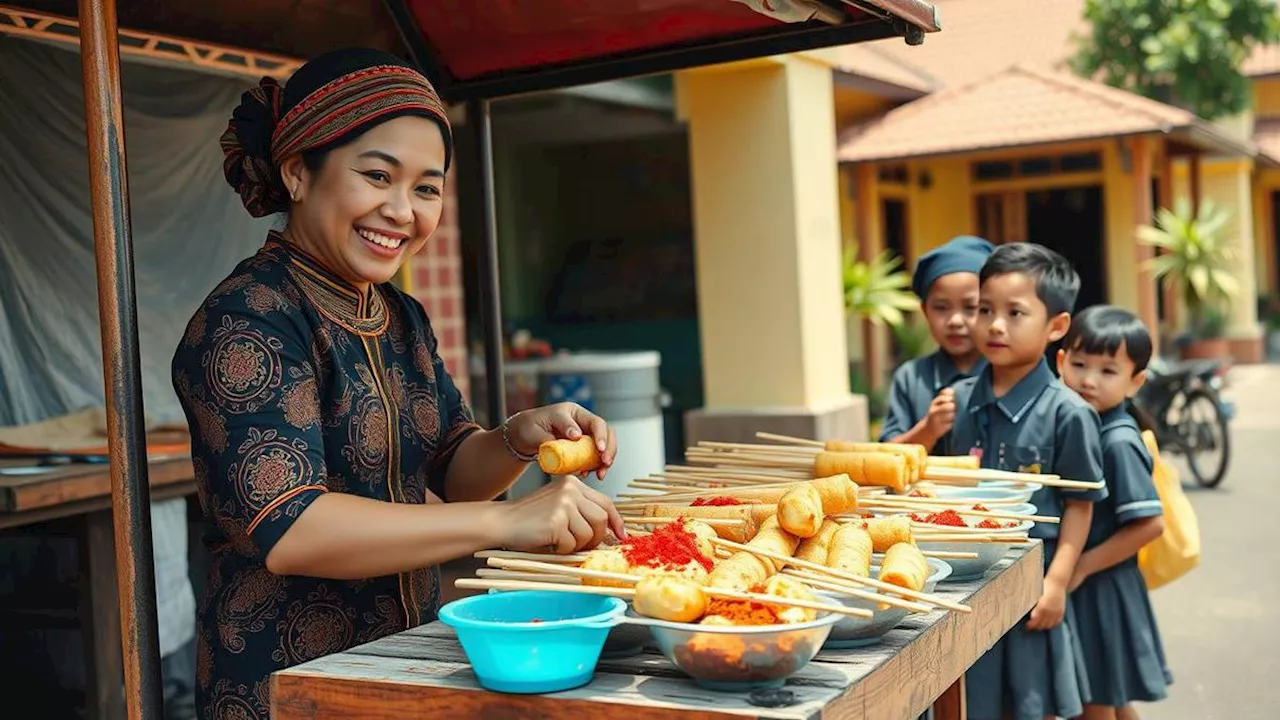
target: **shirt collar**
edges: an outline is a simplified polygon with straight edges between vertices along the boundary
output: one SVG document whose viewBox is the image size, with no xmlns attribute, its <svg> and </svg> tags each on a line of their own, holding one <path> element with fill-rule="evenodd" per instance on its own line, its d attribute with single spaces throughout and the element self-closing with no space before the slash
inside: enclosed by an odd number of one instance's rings
<svg viewBox="0 0 1280 720">
<path fill-rule="evenodd" d="M 933 365 L 934 376 L 933 380 L 935 393 L 943 388 L 952 386 L 959 380 L 977 375 L 982 372 L 986 365 L 985 358 L 980 357 L 968 372 L 963 371 L 958 368 L 951 356 L 941 349 L 934 354 Z"/>
<path fill-rule="evenodd" d="M 267 245 L 281 247 L 288 256 L 290 273 L 300 286 L 304 293 L 320 313 L 341 326 L 360 335 L 379 334 L 384 330 L 388 321 L 387 307 L 377 287 L 373 284 L 364 292 L 332 271 L 317 258 L 285 240 L 278 231 L 270 231 Z"/>
<path fill-rule="evenodd" d="M 1129 414 L 1126 401 L 1115 407 L 1100 414 L 1101 425 L 1106 426 L 1110 425 L 1118 421 L 1122 422 L 1128 420 L 1133 420 Z"/>
<path fill-rule="evenodd" d="M 1036 367 L 1001 398 L 996 398 L 994 394 L 992 373 L 990 367 L 984 368 L 974 389 L 970 410 L 974 412 L 989 405 L 995 405 L 1012 423 L 1018 423 L 1027 413 L 1034 402 L 1053 381 L 1054 377 L 1048 366 L 1047 361 L 1042 358 Z"/>
</svg>

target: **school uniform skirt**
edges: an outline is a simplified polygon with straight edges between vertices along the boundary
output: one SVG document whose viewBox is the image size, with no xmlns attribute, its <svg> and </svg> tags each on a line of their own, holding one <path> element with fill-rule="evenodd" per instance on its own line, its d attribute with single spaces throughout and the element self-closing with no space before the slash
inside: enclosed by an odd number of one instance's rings
<svg viewBox="0 0 1280 720">
<path fill-rule="evenodd" d="M 1074 630 L 1075 615 L 1071 596 L 1068 596 L 1063 622 L 1048 631 L 1028 631 L 1025 626 L 1030 614 L 1021 620 L 966 672 L 967 711 L 971 720 L 999 720 L 1007 716 L 1015 720 L 1041 720 L 1046 717 L 1072 718 L 1083 713 L 1084 698 L 1089 697 L 1089 687 L 1079 640 Z M 1056 545 L 1053 540 L 1045 540 L 1045 564 L 1046 570 Z"/>
<path fill-rule="evenodd" d="M 1128 562 L 1090 577 L 1071 595 L 1075 613 L 1075 628 L 1084 657 L 1090 692 L 1085 699 L 1090 704 L 1120 708 L 1133 701 L 1149 702 L 1164 699 L 1172 677 L 1168 669 L 1163 647 L 1145 583 L 1135 561 Z"/>
</svg>

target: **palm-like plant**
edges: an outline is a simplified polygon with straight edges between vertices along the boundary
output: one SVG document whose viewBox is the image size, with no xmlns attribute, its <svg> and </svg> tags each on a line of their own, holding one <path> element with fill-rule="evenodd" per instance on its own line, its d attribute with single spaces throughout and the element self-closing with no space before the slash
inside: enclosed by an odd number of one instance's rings
<svg viewBox="0 0 1280 720">
<path fill-rule="evenodd" d="M 875 324 L 896 327 L 902 324 L 906 313 L 918 307 L 919 299 L 907 289 L 911 283 L 911 275 L 901 268 L 903 260 L 889 250 L 884 250 L 869 262 L 857 260 L 857 244 L 845 248 L 843 260 L 843 276 L 846 312 L 851 315 L 868 319 Z"/>
<path fill-rule="evenodd" d="M 1155 225 L 1138 228 L 1137 235 L 1140 241 L 1158 249 L 1160 254 L 1148 261 L 1149 270 L 1169 288 L 1178 289 L 1187 306 L 1193 330 L 1198 333 L 1208 330 L 1215 317 L 1222 315 L 1225 305 L 1239 293 L 1239 284 L 1230 267 L 1234 254 L 1224 230 L 1229 219 L 1228 212 L 1205 200 L 1198 213 L 1194 212 L 1189 201 L 1180 198 L 1173 210 L 1162 208 L 1158 211 Z"/>
</svg>

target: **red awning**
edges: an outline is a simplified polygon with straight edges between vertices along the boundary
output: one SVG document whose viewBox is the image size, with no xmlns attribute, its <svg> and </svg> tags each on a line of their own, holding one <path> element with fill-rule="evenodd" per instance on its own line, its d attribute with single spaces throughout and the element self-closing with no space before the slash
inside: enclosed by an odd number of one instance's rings
<svg viewBox="0 0 1280 720">
<path fill-rule="evenodd" d="M 326 50 L 355 45 L 376 47 L 410 56 L 425 69 L 445 97 L 452 100 L 499 96 L 677 70 L 682 68 L 899 36 L 914 44 L 939 28 L 933 6 L 924 0 L 228 0 L 216 3 L 181 0 L 119 0 L 120 27 L 182 39 L 305 59 Z M 0 0 L 0 4 L 71 18 L 77 16 L 77 0 Z"/>
</svg>

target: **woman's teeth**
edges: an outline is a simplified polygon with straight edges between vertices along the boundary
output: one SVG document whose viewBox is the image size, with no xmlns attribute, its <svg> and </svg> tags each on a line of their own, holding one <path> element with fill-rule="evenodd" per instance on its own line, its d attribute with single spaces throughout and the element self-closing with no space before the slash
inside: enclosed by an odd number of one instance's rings
<svg viewBox="0 0 1280 720">
<path fill-rule="evenodd" d="M 397 249 L 403 240 L 394 239 L 379 233 L 363 229 L 358 229 L 357 232 L 363 239 L 383 247 L 391 249 Z"/>
</svg>

